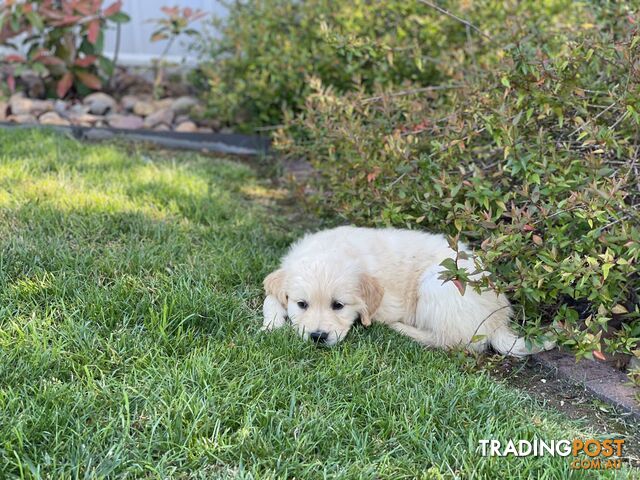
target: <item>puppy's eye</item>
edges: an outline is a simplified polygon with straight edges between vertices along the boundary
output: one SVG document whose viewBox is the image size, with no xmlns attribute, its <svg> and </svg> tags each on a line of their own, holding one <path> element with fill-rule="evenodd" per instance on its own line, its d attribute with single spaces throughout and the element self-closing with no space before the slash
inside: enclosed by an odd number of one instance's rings
<svg viewBox="0 0 640 480">
<path fill-rule="evenodd" d="M 331 306 L 333 310 L 341 310 L 344 306 L 344 304 L 340 302 L 336 301 L 333 301 Z"/>
<path fill-rule="evenodd" d="M 304 310 L 306 310 L 308 307 L 308 303 L 305 301 L 298 301 L 297 303 L 298 307 Z"/>
</svg>

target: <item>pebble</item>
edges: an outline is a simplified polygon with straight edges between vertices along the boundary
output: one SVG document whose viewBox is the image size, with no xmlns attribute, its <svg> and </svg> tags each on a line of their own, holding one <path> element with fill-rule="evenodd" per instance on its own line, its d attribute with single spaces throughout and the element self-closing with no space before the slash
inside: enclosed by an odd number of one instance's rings
<svg viewBox="0 0 640 480">
<path fill-rule="evenodd" d="M 103 115 L 110 112 L 111 113 L 115 112 L 117 107 L 117 103 L 114 98 L 109 95 L 102 92 L 97 92 L 89 95 L 85 98 L 83 103 L 89 107 L 89 112 L 93 114 L 99 115 Z"/>
<path fill-rule="evenodd" d="M 198 100 L 196 98 L 188 96 L 183 96 L 174 100 L 171 107 L 173 111 L 177 114 L 181 114 L 188 113 L 192 108 L 198 104 Z"/>
<path fill-rule="evenodd" d="M 152 113 L 147 116 L 144 121 L 144 128 L 152 128 L 160 124 L 171 124 L 174 118 L 174 114 L 172 110 L 165 108 L 166 109 L 159 110 Z"/>
<path fill-rule="evenodd" d="M 39 117 L 39 123 L 45 125 L 49 125 L 66 126 L 71 125 L 69 121 L 63 118 L 57 113 L 54 111 L 50 111 L 43 114 Z"/>
<path fill-rule="evenodd" d="M 128 115 L 114 114 L 107 117 L 107 121 L 109 125 L 113 128 L 124 129 L 141 129 L 144 125 L 143 119 L 139 116 L 135 115 Z"/>
<path fill-rule="evenodd" d="M 199 131 L 197 126 L 194 122 L 190 121 L 186 121 L 184 122 L 179 124 L 175 127 L 175 131 L 177 132 L 190 133 Z"/>
</svg>

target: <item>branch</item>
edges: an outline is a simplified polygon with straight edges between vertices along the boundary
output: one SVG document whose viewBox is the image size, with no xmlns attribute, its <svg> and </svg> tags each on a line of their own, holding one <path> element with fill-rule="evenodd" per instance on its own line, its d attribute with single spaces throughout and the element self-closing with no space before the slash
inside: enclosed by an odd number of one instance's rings
<svg viewBox="0 0 640 480">
<path fill-rule="evenodd" d="M 452 85 L 430 86 L 412 89 L 394 92 L 386 94 L 370 97 L 362 100 L 362 104 L 366 104 L 377 101 L 387 98 L 391 98 L 416 94 L 429 91 L 433 91 L 455 89 L 464 88 L 465 85 L 456 84 Z"/>
<path fill-rule="evenodd" d="M 477 27 L 470 22 L 461 18 L 441 7 L 427 0 L 417 0 L 420 2 L 450 17 L 472 29 L 493 43 L 493 38 L 483 32 Z"/>
</svg>

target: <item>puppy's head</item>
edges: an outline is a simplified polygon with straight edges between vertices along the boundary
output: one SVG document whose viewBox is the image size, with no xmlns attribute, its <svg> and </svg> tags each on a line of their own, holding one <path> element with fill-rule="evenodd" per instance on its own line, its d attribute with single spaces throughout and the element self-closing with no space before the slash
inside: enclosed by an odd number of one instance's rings
<svg viewBox="0 0 640 480">
<path fill-rule="evenodd" d="M 345 259 L 339 260 L 326 258 L 292 265 L 287 265 L 269 275 L 264 282 L 266 292 L 278 298 L 285 308 L 293 326 L 305 340 L 310 339 L 319 345 L 332 346 L 344 339 L 353 324 L 359 320 L 365 326 L 370 325 L 374 314 L 381 302 L 383 295 L 383 289 L 377 280 Z"/>
</svg>

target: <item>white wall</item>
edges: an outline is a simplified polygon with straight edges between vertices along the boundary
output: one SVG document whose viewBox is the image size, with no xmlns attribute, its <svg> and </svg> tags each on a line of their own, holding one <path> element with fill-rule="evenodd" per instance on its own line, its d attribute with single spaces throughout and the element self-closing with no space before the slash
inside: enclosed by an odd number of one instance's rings
<svg viewBox="0 0 640 480">
<path fill-rule="evenodd" d="M 220 17 L 225 17 L 225 7 L 215 0 L 123 0 L 123 11 L 131 17 L 131 21 L 121 25 L 121 36 L 118 65 L 145 65 L 150 63 L 153 58 L 157 58 L 166 46 L 166 40 L 155 42 L 149 40 L 152 33 L 157 28 L 155 24 L 148 22 L 149 19 L 161 18 L 165 15 L 160 11 L 161 6 L 169 6 L 190 7 L 214 14 Z M 184 59 L 187 64 L 196 64 L 198 59 L 193 57 L 193 53 L 188 52 L 184 39 L 175 42 L 170 51 L 168 59 L 173 62 L 180 62 Z M 105 46 L 105 55 L 112 59 L 116 41 L 116 29 L 111 29 L 106 33 Z M 203 23 L 207 23 L 207 17 L 194 23 L 191 27 L 202 31 Z M 108 6 L 111 1 L 105 0 L 103 5 Z"/>
</svg>

